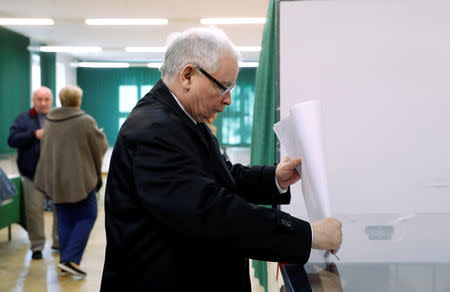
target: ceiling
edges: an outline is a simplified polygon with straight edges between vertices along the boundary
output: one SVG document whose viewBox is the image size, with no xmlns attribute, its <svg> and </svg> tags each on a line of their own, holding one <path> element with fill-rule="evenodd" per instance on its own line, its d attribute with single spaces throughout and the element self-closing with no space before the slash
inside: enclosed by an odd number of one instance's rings
<svg viewBox="0 0 450 292">
<path fill-rule="evenodd" d="M 33 43 L 43 43 L 54 46 L 99 46 L 103 48 L 102 53 L 78 54 L 73 56 L 83 60 L 145 62 L 162 61 L 164 53 L 126 53 L 123 48 L 129 46 L 164 46 L 169 33 L 180 31 L 193 26 L 200 26 L 200 17 L 266 17 L 269 0 L 230 0 L 226 1 L 210 0 L 195 0 L 191 1 L 175 0 L 78 0 L 74 1 L 62 0 L 0 0 L 0 17 L 20 17 L 51 18 L 56 22 L 54 26 L 6 26 L 7 28 L 27 36 L 31 38 Z M 264 24 L 248 24 L 246 25 L 219 25 L 237 46 L 261 46 Z M 84 23 L 84 18 L 168 18 L 170 24 L 163 26 L 89 26 Z M 257 61 L 260 53 L 254 52 L 242 52 L 242 58 L 246 61 Z"/>
</svg>

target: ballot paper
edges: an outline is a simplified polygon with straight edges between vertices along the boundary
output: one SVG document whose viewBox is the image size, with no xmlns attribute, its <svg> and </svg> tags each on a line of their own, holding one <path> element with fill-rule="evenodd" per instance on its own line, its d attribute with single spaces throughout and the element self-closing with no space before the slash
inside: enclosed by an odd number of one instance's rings
<svg viewBox="0 0 450 292">
<path fill-rule="evenodd" d="M 300 156 L 302 157 L 302 164 L 297 167 L 297 171 L 302 175 L 302 192 L 308 214 L 312 222 L 331 216 L 325 158 L 324 151 L 322 126 L 321 105 L 318 100 L 311 100 L 297 104 L 290 109 L 290 115 L 274 125 L 274 130 L 279 140 L 281 145 L 285 150 L 289 158 L 294 159 Z"/>
</svg>

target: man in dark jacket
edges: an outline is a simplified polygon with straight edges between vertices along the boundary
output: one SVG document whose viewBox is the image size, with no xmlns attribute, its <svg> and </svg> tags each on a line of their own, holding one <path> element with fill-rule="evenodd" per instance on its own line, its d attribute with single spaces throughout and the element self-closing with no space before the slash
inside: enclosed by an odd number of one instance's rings
<svg viewBox="0 0 450 292">
<path fill-rule="evenodd" d="M 162 78 L 145 97 L 140 100 L 121 128 L 112 155 L 106 189 L 105 205 L 107 244 L 101 291 L 127 290 L 134 291 L 246 291 L 250 291 L 248 258 L 295 263 L 307 263 L 311 248 L 338 250 L 341 242 L 341 225 L 335 218 L 329 218 L 310 224 L 278 210 L 261 207 L 255 204 L 271 204 L 290 203 L 289 186 L 301 179 L 295 168 L 301 163 L 301 159 L 285 159 L 277 166 L 261 166 L 247 167 L 226 161 L 220 153 L 217 141 L 204 122 L 231 103 L 230 91 L 234 88 L 237 79 L 239 53 L 223 31 L 210 28 L 198 28 L 179 33 L 168 47 L 162 69 Z"/>
<path fill-rule="evenodd" d="M 9 146 L 18 149 L 18 155 L 17 162 L 20 173 L 22 177 L 26 215 L 26 219 L 27 229 L 31 246 L 32 254 L 32 259 L 41 259 L 45 242 L 44 223 L 43 213 L 46 196 L 34 187 L 33 180 L 40 153 L 40 141 L 44 132 L 43 128 L 47 114 L 52 106 L 53 98 L 51 90 L 43 86 L 36 90 L 33 95 L 33 108 L 28 111 L 21 114 L 17 117 L 10 129 L 10 133 L 8 139 Z M 57 228 L 56 216 L 53 212 L 53 228 L 52 233 L 53 241 L 52 248 L 59 249 L 59 242 Z"/>
</svg>

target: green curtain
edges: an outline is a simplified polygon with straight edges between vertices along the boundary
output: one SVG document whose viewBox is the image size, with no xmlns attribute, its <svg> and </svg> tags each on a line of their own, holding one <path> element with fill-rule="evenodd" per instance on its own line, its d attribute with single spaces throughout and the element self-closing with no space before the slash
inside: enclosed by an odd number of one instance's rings
<svg viewBox="0 0 450 292">
<path fill-rule="evenodd" d="M 256 72 L 255 91 L 255 99 L 252 136 L 251 153 L 251 165 L 271 165 L 275 163 L 276 152 L 275 141 L 275 135 L 273 130 L 273 126 L 276 120 L 276 105 L 277 89 L 276 85 L 277 75 L 276 69 L 278 56 L 276 31 L 277 33 L 277 6 L 275 0 L 270 0 L 267 16 L 267 20 L 264 29 L 262 43 L 262 48 L 259 60 L 259 65 Z M 268 291 L 267 266 L 267 262 L 253 261 L 253 266 L 255 270 L 255 277 L 258 278 L 262 286 L 264 286 L 266 292 Z"/>
<path fill-rule="evenodd" d="M 7 139 L 9 134 L 9 130 L 15 118 L 21 113 L 30 108 L 30 85 L 31 81 L 30 70 L 30 54 L 27 49 L 29 42 L 28 38 L 0 26 L 0 153 L 7 153 L 15 151 L 7 145 Z"/>
<path fill-rule="evenodd" d="M 100 128 L 104 128 L 104 132 L 110 146 L 114 145 L 118 133 L 121 119 L 125 119 L 129 112 L 120 111 L 120 91 L 125 87 L 136 87 L 136 98 L 130 103 L 134 106 L 138 99 L 144 96 L 149 89 L 148 85 L 154 85 L 160 78 L 160 73 L 158 69 L 134 67 L 130 68 L 116 68 L 112 69 L 100 68 L 77 68 L 77 84 L 83 91 L 83 95 L 81 108 L 87 113 L 93 116 Z"/>
<path fill-rule="evenodd" d="M 217 128 L 217 132 L 216 136 L 221 146 L 244 147 L 250 147 L 251 141 L 252 121 L 254 100 L 255 96 L 255 68 L 241 68 L 239 74 L 236 84 L 238 84 L 231 94 L 232 102 L 230 106 L 226 107 L 225 111 L 219 114 L 213 123 Z"/>
<path fill-rule="evenodd" d="M 136 68 L 114 69 L 82 68 L 77 68 L 77 83 L 83 90 L 82 109 L 94 117 L 98 123 L 99 127 L 103 127 L 109 143 L 109 145 L 114 145 L 119 128 L 120 122 L 127 116 L 129 112 L 124 112 L 120 110 L 120 93 L 121 87 L 127 86 L 136 87 L 135 92 L 137 96 L 136 101 L 147 93 L 148 85 L 154 85 L 160 78 L 160 73 L 158 69 L 150 68 Z M 232 93 L 232 105 L 226 108 L 225 112 L 219 114 L 214 123 L 217 128 L 217 137 L 221 146 L 246 147 L 250 146 L 251 139 L 253 107 L 255 94 L 254 90 L 255 86 L 255 68 L 241 68 L 237 82 L 237 87 Z"/>
<path fill-rule="evenodd" d="M 56 97 L 57 99 L 56 90 L 56 53 L 52 52 L 40 52 L 40 58 L 41 80 L 41 85 L 48 87 L 52 91 L 54 99 L 53 105 L 56 105 Z"/>
</svg>

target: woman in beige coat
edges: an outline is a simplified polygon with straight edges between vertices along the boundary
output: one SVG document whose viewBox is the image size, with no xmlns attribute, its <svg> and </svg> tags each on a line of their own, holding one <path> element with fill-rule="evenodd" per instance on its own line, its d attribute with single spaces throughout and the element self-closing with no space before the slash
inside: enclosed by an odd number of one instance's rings
<svg viewBox="0 0 450 292">
<path fill-rule="evenodd" d="M 91 231 L 97 216 L 97 205 L 96 194 L 101 185 L 101 170 L 102 160 L 108 145 L 104 134 L 97 127 L 95 120 L 80 109 L 82 90 L 76 86 L 66 86 L 59 93 L 62 107 L 56 108 L 49 112 L 45 126 L 44 135 L 41 141 L 41 152 L 34 180 L 36 188 L 40 189 L 52 199 L 55 206 L 58 220 L 58 230 L 60 241 L 60 262 L 58 266 L 61 270 L 80 276 L 86 276 L 85 272 L 80 269 L 79 265 Z"/>
</svg>

